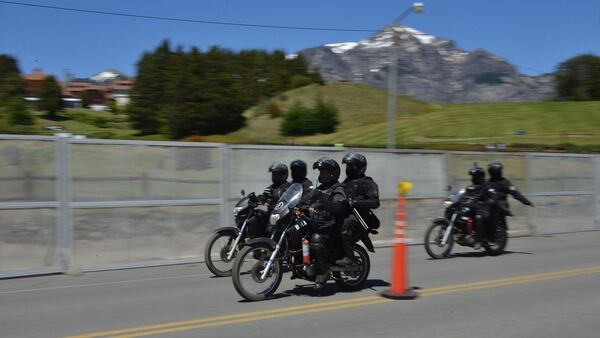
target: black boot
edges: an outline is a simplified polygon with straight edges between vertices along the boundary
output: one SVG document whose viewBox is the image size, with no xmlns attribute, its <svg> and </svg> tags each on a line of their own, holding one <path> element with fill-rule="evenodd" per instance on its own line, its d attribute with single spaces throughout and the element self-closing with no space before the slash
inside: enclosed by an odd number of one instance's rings
<svg viewBox="0 0 600 338">
<path fill-rule="evenodd" d="M 314 288 L 315 290 L 319 290 L 323 288 L 325 285 L 328 278 L 328 274 L 318 274 L 316 277 Z"/>
<path fill-rule="evenodd" d="M 345 256 L 342 259 L 336 260 L 335 264 L 344 266 L 351 265 L 354 261 L 354 243 L 352 233 L 348 231 L 343 231 L 340 235 Z"/>
<path fill-rule="evenodd" d="M 291 269 L 292 273 L 291 280 L 296 279 L 301 277 L 297 272 L 296 270 L 298 265 L 300 265 L 302 262 L 302 256 L 297 254 L 294 254 L 292 257 L 292 265 Z"/>
</svg>

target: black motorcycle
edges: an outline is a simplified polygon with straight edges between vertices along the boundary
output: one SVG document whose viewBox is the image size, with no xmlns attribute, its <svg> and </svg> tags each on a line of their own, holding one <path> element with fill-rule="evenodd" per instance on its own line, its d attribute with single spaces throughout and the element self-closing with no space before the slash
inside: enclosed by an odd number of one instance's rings
<svg viewBox="0 0 600 338">
<path fill-rule="evenodd" d="M 209 270 L 217 276 L 221 277 L 230 276 L 233 262 L 238 252 L 245 244 L 248 237 L 247 224 L 248 220 L 259 212 L 267 212 L 261 209 L 259 199 L 253 192 L 247 195 L 242 191 L 243 198 L 234 206 L 233 211 L 236 227 L 223 227 L 216 229 L 214 234 L 208 239 L 204 252 L 205 262 Z"/>
<path fill-rule="evenodd" d="M 466 189 L 461 189 L 458 193 L 450 194 L 444 202 L 445 212 L 445 217 L 435 219 L 426 231 L 424 237 L 424 246 L 429 256 L 435 259 L 448 258 L 455 242 L 459 245 L 473 247 L 476 243 L 475 237 L 474 214 L 476 208 L 482 205 L 474 205 L 480 202 L 473 197 L 466 193 Z M 494 256 L 499 255 L 503 253 L 508 241 L 507 230 L 507 225 L 504 218 L 492 227 L 488 226 L 489 233 L 482 236 L 483 240 L 481 244 L 488 254 Z M 486 202 L 488 207 L 492 207 L 499 199 L 493 189 L 489 189 L 486 193 L 491 196 Z"/>
<path fill-rule="evenodd" d="M 269 223 L 274 235 L 270 238 L 258 238 L 248 241 L 243 249 L 238 253 L 233 265 L 232 278 L 235 289 L 245 299 L 254 301 L 263 300 L 272 295 L 280 285 L 283 273 L 287 270 L 294 272 L 296 276 L 309 281 L 316 281 L 316 271 L 314 257 L 295 265 L 291 257 L 295 254 L 289 250 L 290 232 L 293 228 L 304 235 L 303 246 L 307 245 L 310 221 L 303 211 L 297 208 L 302 196 L 302 185 L 295 183 L 290 186 L 278 201 L 269 218 Z M 354 247 L 355 257 L 355 262 L 348 266 L 339 266 L 330 264 L 329 278 L 335 280 L 338 286 L 345 290 L 357 290 L 366 281 L 370 270 L 370 260 L 366 249 L 356 243 Z M 371 230 L 361 234 L 360 238 L 369 251 L 374 252 L 374 247 L 368 235 L 377 231 Z M 333 253 L 330 258 L 330 263 L 340 258 L 344 253 L 340 250 L 330 250 L 328 252 Z M 309 252 L 310 258 L 315 256 Z M 368 227 L 363 222 L 363 226 Z"/>
</svg>

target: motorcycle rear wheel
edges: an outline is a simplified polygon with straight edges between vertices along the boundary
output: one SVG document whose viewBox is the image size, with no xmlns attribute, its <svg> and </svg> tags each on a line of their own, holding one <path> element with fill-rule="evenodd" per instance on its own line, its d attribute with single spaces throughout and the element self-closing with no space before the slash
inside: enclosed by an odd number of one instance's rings
<svg viewBox="0 0 600 338">
<path fill-rule="evenodd" d="M 451 251 L 454 243 L 454 239 L 451 233 L 447 241 L 444 246 L 441 243 L 444 236 L 446 230 L 449 225 L 444 222 L 433 222 L 429 227 L 425 233 L 424 239 L 424 243 L 425 249 L 429 256 L 434 259 L 441 259 L 449 257 Z"/>
<path fill-rule="evenodd" d="M 260 278 L 273 251 L 268 245 L 253 245 L 244 247 L 238 254 L 234 262 L 232 272 L 232 281 L 237 292 L 244 298 L 251 301 L 258 301 L 267 299 L 276 291 L 281 282 L 283 273 L 283 267 L 280 259 L 275 259 L 265 279 Z"/>
<path fill-rule="evenodd" d="M 368 254 L 366 250 L 360 245 L 356 244 L 354 249 L 355 259 L 356 264 L 361 268 L 359 272 L 351 272 L 337 271 L 333 272 L 333 276 L 337 285 L 342 289 L 346 291 L 355 291 L 361 288 L 366 281 L 368 277 L 370 270 L 370 259 Z"/>
</svg>

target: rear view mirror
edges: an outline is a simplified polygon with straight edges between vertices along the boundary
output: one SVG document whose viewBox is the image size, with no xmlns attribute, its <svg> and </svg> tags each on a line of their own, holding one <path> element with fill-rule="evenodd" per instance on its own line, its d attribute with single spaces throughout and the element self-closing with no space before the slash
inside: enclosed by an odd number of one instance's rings
<svg viewBox="0 0 600 338">
<path fill-rule="evenodd" d="M 452 188 L 449 184 L 445 189 L 445 191 L 449 192 L 453 189 Z"/>
<path fill-rule="evenodd" d="M 240 192 L 242 197 L 243 197 L 247 194 L 245 194 L 245 190 L 243 189 L 242 188 L 241 192 Z"/>
</svg>

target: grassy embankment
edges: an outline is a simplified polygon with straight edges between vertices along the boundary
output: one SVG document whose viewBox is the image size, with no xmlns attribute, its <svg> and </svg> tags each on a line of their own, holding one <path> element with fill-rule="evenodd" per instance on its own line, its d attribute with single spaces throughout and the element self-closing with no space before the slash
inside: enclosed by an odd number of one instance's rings
<svg viewBox="0 0 600 338">
<path fill-rule="evenodd" d="M 397 120 L 397 142 L 399 148 L 419 148 L 481 150 L 487 144 L 498 143 L 507 144 L 509 150 L 541 150 L 600 151 L 600 102 L 487 103 L 445 104 L 432 104 L 404 97 L 398 99 Z M 284 112 L 296 102 L 311 106 L 318 94 L 335 105 L 339 112 L 339 123 L 335 133 L 300 137 L 283 136 L 280 131 L 282 117 L 273 118 L 260 106 L 251 108 L 244 113 L 247 119 L 246 127 L 226 135 L 203 136 L 199 139 L 213 142 L 275 144 L 329 145 L 340 143 L 348 146 L 385 147 L 387 138 L 387 91 L 363 85 L 346 83 L 338 83 L 324 86 L 313 85 L 289 91 L 272 99 Z M 44 131 L 43 126 L 54 125 L 64 126 L 66 132 L 100 138 L 167 140 L 168 135 L 151 135 L 140 137 L 131 128 L 125 116 L 106 112 L 94 112 L 82 109 L 71 109 L 64 112 L 59 120 L 48 120 L 36 112 L 36 124 L 30 128 L 31 133 L 52 135 L 54 131 Z"/>
<path fill-rule="evenodd" d="M 398 99 L 397 120 L 397 141 L 399 147 L 447 149 L 483 149 L 485 144 L 500 143 L 509 145 L 509 149 L 562 149 L 578 151 L 595 150 L 600 152 L 600 102 L 493 103 L 439 104 L 431 104 L 404 97 Z M 310 106 L 318 94 L 328 101 L 333 102 L 338 109 L 340 122 L 335 133 L 294 138 L 282 135 L 279 130 L 283 118 L 272 118 L 267 114 L 260 114 L 260 107 L 255 107 L 245 112 L 247 126 L 229 135 L 206 137 L 210 140 L 237 143 L 266 143 L 328 145 L 339 143 L 352 146 L 385 147 L 387 138 L 387 96 L 386 91 L 362 85 L 344 83 L 324 86 L 310 86 L 290 91 L 274 100 L 285 110 L 297 101 Z"/>
</svg>

